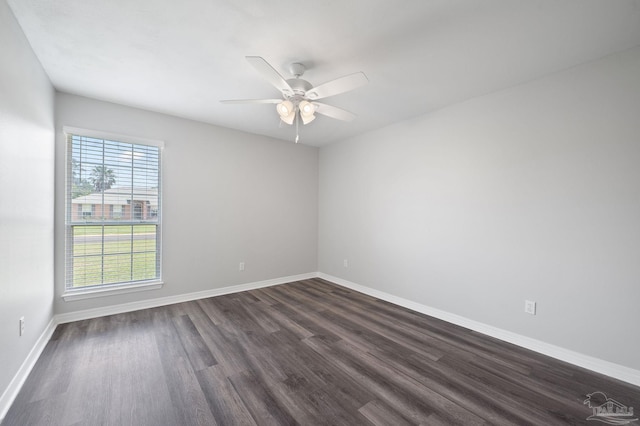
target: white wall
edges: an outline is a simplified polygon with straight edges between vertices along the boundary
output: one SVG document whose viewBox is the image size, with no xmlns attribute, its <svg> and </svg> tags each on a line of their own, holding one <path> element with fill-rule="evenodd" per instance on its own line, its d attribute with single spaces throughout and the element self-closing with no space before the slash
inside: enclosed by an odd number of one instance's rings
<svg viewBox="0 0 640 426">
<path fill-rule="evenodd" d="M 56 313 L 63 313 L 213 289 L 317 271 L 317 229 L 318 149 L 263 137 L 151 112 L 66 94 L 56 93 L 56 200 L 64 200 L 65 142 L 62 126 L 71 126 L 164 141 L 163 162 L 163 272 L 165 286 L 159 290 L 95 299 L 65 302 L 60 297 L 64 289 L 64 202 L 56 203 Z M 238 264 L 242 260 L 246 265 L 245 271 L 239 272 Z"/>
<path fill-rule="evenodd" d="M 12 380 L 52 318 L 53 283 L 54 127 L 54 90 L 5 1 L 0 0 L 0 122 L 0 395 L 4 394 Z M 19 319 L 25 317 L 25 334 L 19 338 Z M 0 398 L 0 418 L 5 407 L 6 398 Z"/>
<path fill-rule="evenodd" d="M 634 369 L 640 369 L 640 340 L 637 329 L 640 319 L 640 47 L 586 65 L 450 107 L 443 110 L 320 149 L 319 234 L 319 268 L 321 272 L 470 319 Z M 538 301 L 538 316 L 524 314 L 524 299 Z M 343 259 L 349 259 L 349 268 L 343 267 Z"/>
</svg>

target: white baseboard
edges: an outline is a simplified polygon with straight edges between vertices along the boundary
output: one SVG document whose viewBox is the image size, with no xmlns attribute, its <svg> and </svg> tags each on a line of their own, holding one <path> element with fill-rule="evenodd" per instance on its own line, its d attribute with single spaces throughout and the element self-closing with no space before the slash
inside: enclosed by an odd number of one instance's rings
<svg viewBox="0 0 640 426">
<path fill-rule="evenodd" d="M 313 278 L 319 275 L 315 272 L 261 281 L 202 291 L 172 296 L 144 300 L 140 301 L 85 310 L 55 315 L 56 323 L 59 324 L 111 315 L 179 303 L 211 297 L 234 293 L 266 287 Z"/>
<path fill-rule="evenodd" d="M 19 392 L 42 352 L 49 341 L 57 325 L 54 317 L 50 321 L 38 339 L 8 386 L 0 397 L 0 424 L 1 424 L 9 409 Z"/>
<path fill-rule="evenodd" d="M 640 387 L 640 371 L 573 351 L 551 344 L 479 322 L 454 314 L 434 308 L 355 283 L 337 277 L 322 273 L 318 273 L 318 277 L 339 285 L 406 308 L 431 316 L 516 345 L 589 370 L 635 385 Z"/>
</svg>

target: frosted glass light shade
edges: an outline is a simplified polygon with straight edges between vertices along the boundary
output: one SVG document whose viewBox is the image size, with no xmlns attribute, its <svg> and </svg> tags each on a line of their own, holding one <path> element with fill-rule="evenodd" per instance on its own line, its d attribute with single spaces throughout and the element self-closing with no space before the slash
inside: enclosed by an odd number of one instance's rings
<svg viewBox="0 0 640 426">
<path fill-rule="evenodd" d="M 309 123 L 315 119 L 315 106 L 309 102 L 303 99 L 298 106 L 302 120 L 305 125 Z"/>
<path fill-rule="evenodd" d="M 276 109 L 282 121 L 290 125 L 292 124 L 295 117 L 295 109 L 291 101 L 286 100 L 281 102 L 276 105 Z"/>
</svg>

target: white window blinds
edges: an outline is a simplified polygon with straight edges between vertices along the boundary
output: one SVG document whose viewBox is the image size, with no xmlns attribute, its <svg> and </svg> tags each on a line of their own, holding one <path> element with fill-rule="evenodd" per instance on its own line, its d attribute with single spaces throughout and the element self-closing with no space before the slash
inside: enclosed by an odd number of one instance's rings
<svg viewBox="0 0 640 426">
<path fill-rule="evenodd" d="M 122 286 L 132 283 L 161 280 L 161 251 L 160 236 L 161 214 L 161 150 L 159 146 L 119 141 L 98 137 L 94 134 L 87 135 L 67 132 L 67 168 L 66 239 L 66 285 L 68 290 L 97 286 L 114 285 Z"/>
</svg>

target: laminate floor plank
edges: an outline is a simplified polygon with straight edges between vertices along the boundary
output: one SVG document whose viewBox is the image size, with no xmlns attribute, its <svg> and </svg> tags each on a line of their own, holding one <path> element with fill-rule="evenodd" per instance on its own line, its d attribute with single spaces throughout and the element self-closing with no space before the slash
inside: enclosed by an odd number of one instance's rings
<svg viewBox="0 0 640 426">
<path fill-rule="evenodd" d="M 195 301 L 195 303 L 199 305 L 202 310 L 210 319 L 213 324 L 219 325 L 226 321 L 226 317 L 224 313 L 218 306 L 213 303 L 213 298 L 207 298 Z"/>
<path fill-rule="evenodd" d="M 246 371 L 229 378 L 235 389 L 258 425 L 294 425 L 299 424 L 291 415 L 288 411 L 283 408 L 274 397 L 265 384 L 261 381 L 250 371 Z"/>
<path fill-rule="evenodd" d="M 287 379 L 286 371 L 288 366 L 280 364 L 273 354 L 269 352 L 269 348 L 265 346 L 264 342 L 260 343 L 259 340 L 263 340 L 258 336 L 247 336 L 241 339 L 242 348 L 246 348 L 245 363 L 249 370 L 264 383 L 278 383 Z"/>
<path fill-rule="evenodd" d="M 454 370 L 443 371 L 438 367 L 429 370 L 408 367 L 401 361 L 405 358 L 392 358 L 373 353 L 369 356 L 377 358 L 379 362 L 386 362 L 390 367 L 404 375 L 413 378 L 423 386 L 438 394 L 468 411 L 475 414 L 493 424 L 508 423 L 520 423 L 522 418 L 505 409 L 494 401 L 490 396 L 477 391 L 477 385 L 466 380 L 459 380 Z M 424 360 L 426 364 L 434 364 L 426 360 Z"/>
<path fill-rule="evenodd" d="M 178 335 L 194 369 L 199 370 L 218 364 L 210 350 L 206 345 L 202 337 L 189 316 L 190 315 L 181 315 L 177 317 L 173 317 L 173 321 Z"/>
<path fill-rule="evenodd" d="M 314 414 L 316 415 L 303 424 L 336 425 L 342 425 L 346 426 L 357 425 L 370 424 L 367 418 L 359 412 L 359 409 L 349 406 L 345 406 L 345 400 L 341 399 L 340 395 L 335 394 L 329 389 L 319 389 L 306 395 L 305 399 L 309 401 L 314 408 Z"/>
<path fill-rule="evenodd" d="M 395 358 L 391 359 L 386 356 L 382 358 L 391 366 L 406 375 L 414 378 L 422 384 L 450 400 L 485 419 L 492 424 L 531 424 L 530 420 L 521 409 L 513 409 L 515 405 L 512 400 L 503 400 L 498 393 L 492 393 L 493 389 L 487 387 L 481 382 L 477 382 L 465 376 L 459 374 L 459 371 L 448 367 L 442 363 L 434 363 L 419 357 Z M 373 356 L 380 357 L 375 352 Z"/>
<path fill-rule="evenodd" d="M 407 375 L 391 366 L 387 359 L 382 360 L 367 353 L 362 353 L 346 341 L 342 341 L 332 346 L 338 349 L 343 358 L 351 357 L 354 366 L 363 367 L 376 372 L 386 383 L 390 383 L 407 395 L 422 396 L 413 400 L 414 404 L 419 407 L 423 406 L 449 420 L 450 424 L 471 425 L 486 424 L 483 419 L 456 402 L 448 399 L 446 395 L 441 394 L 424 385 L 414 377 Z"/>
<path fill-rule="evenodd" d="M 30 395 L 24 395 L 29 402 L 33 402 L 52 397 L 65 392 L 68 390 L 74 367 L 77 363 L 78 359 L 78 343 L 74 341 L 62 342 L 58 340 L 51 342 L 45 349 L 41 357 L 43 362 L 35 365 L 25 384 L 25 389 L 30 390 Z M 29 386 L 32 381 L 35 386 Z"/>
<path fill-rule="evenodd" d="M 110 343 L 117 355 L 108 357 L 111 385 L 109 390 L 111 403 L 108 408 L 110 424 L 131 425 L 155 425 L 168 420 L 174 418 L 174 409 L 171 403 L 170 394 L 153 328 L 138 322 L 134 314 L 124 314 L 132 317 L 129 327 L 122 327 L 117 335 L 113 336 Z"/>
<path fill-rule="evenodd" d="M 46 399 L 40 400 L 25 404 L 19 407 L 12 406 L 11 410 L 13 415 L 10 418 L 8 415 L 3 424 L 26 425 L 38 425 L 59 426 L 71 424 L 65 422 L 64 404 L 67 397 L 66 392 Z"/>
<path fill-rule="evenodd" d="M 246 366 L 235 354 L 242 350 L 239 343 L 234 339 L 228 338 L 222 331 L 219 325 L 215 325 L 208 313 L 208 307 L 197 301 L 198 303 L 191 304 L 188 311 L 191 319 L 214 358 L 217 362 L 218 370 L 223 370 L 226 376 L 238 373 L 246 369 Z"/>
<path fill-rule="evenodd" d="M 279 303 L 272 306 L 271 312 L 270 314 L 275 322 L 282 328 L 288 330 L 296 335 L 300 339 L 304 339 L 315 335 L 312 327 L 308 327 L 308 323 L 299 322 L 287 315 L 283 310 L 287 310 L 286 305 Z"/>
<path fill-rule="evenodd" d="M 264 303 L 268 305 L 272 305 L 280 302 L 278 302 L 278 301 L 271 296 L 268 292 L 268 290 L 266 291 L 262 289 L 256 289 L 254 290 L 250 290 L 249 293 L 250 293 L 254 296 L 259 299 Z"/>
<path fill-rule="evenodd" d="M 290 305 L 282 309 L 287 313 L 287 317 L 298 315 L 310 322 L 314 322 L 322 324 L 330 336 L 335 336 L 336 340 L 347 339 L 354 344 L 359 345 L 363 351 L 378 349 L 384 349 L 398 356 L 410 354 L 411 350 L 403 346 L 395 344 L 384 337 L 377 334 L 371 330 L 364 327 L 358 326 L 355 322 L 328 310 L 320 311 L 305 310 L 304 308 L 297 305 Z"/>
<path fill-rule="evenodd" d="M 599 391 L 625 405 L 640 410 L 640 388 L 539 354 L 317 278 L 282 285 L 59 325 L 39 358 L 5 418 L 1 426 L 75 426 L 292 425 L 538 425 L 546 426 L 586 424 L 593 411 L 583 404 L 589 393 Z"/>
<path fill-rule="evenodd" d="M 175 424 L 184 425 L 215 425 L 216 423 L 201 387 L 199 386 L 195 372 L 173 322 L 168 308 L 161 308 L 155 311 L 153 320 L 155 336 L 165 378 L 175 415 Z"/>
<path fill-rule="evenodd" d="M 358 411 L 362 414 L 373 424 L 377 426 L 385 426 L 389 425 L 400 426 L 408 426 L 412 424 L 393 410 L 393 409 L 383 402 L 378 400 L 373 400 L 361 407 Z"/>
<path fill-rule="evenodd" d="M 311 338 L 305 339 L 305 343 L 327 359 L 333 359 L 332 363 L 345 375 L 358 382 L 368 390 L 387 403 L 397 411 L 401 412 L 415 424 L 427 424 L 428 418 L 434 412 L 416 395 L 412 395 L 400 388 L 373 369 L 344 357 L 329 344 L 318 339 Z"/>
<path fill-rule="evenodd" d="M 245 311 L 247 315 L 249 315 L 253 321 L 260 325 L 261 328 L 267 333 L 272 333 L 281 330 L 281 327 L 279 323 L 273 319 L 269 313 L 269 305 L 264 304 L 261 300 L 252 304 L 250 308 Z"/>
<path fill-rule="evenodd" d="M 458 371 L 472 383 L 474 383 L 479 391 L 491 396 L 492 400 L 505 405 L 522 414 L 530 424 L 538 424 L 553 425 L 566 424 L 563 420 L 550 413 L 549 409 L 558 405 L 555 400 L 549 400 L 545 395 L 528 388 L 517 380 L 516 376 L 508 377 L 501 376 L 480 367 L 474 366 L 459 358 L 444 356 L 439 362 L 448 366 L 452 369 Z M 583 411 L 581 404 L 566 404 L 561 416 L 565 416 L 569 413 L 576 410 Z M 576 416 L 575 421 L 580 422 L 580 418 Z"/>
<path fill-rule="evenodd" d="M 326 382 L 322 379 L 322 375 L 319 375 L 310 368 L 313 364 L 310 362 L 311 358 L 306 352 L 311 352 L 303 350 L 299 340 L 292 341 L 292 335 L 282 332 L 272 333 L 269 339 L 270 343 L 266 350 L 262 351 L 260 355 L 265 358 L 269 358 L 273 364 L 278 366 L 284 377 L 281 381 L 286 383 L 286 381 L 297 384 L 303 383 L 307 384 L 307 390 L 313 386 L 314 390 L 325 386 Z"/>
<path fill-rule="evenodd" d="M 425 345 L 425 340 L 432 346 L 439 346 L 442 350 L 443 342 L 447 344 L 443 347 L 451 351 L 457 351 L 462 348 L 472 351 L 477 355 L 485 354 L 486 357 L 500 363 L 505 367 L 516 370 L 520 373 L 526 374 L 531 371 L 531 364 L 534 360 L 528 359 L 523 361 L 515 352 L 507 351 L 499 359 L 493 356 L 496 350 L 501 350 L 501 348 L 491 347 L 487 349 L 493 339 L 487 336 L 480 336 L 469 330 L 457 328 L 453 339 L 447 339 L 444 332 L 435 333 L 420 323 L 412 325 L 402 321 L 396 321 L 397 316 L 386 315 L 390 313 L 397 314 L 397 311 L 383 311 L 377 310 L 375 300 L 366 300 L 367 305 L 364 307 L 350 303 L 350 299 L 342 293 L 338 293 L 343 303 L 334 303 L 336 307 L 344 306 L 347 311 L 352 311 L 383 327 L 388 328 L 392 335 L 399 335 L 414 336 Z M 505 343 L 498 341 L 503 348 Z M 411 317 L 415 314 L 411 312 Z"/>
<path fill-rule="evenodd" d="M 257 425 L 238 394 L 228 379 L 226 373 L 217 366 L 214 366 L 209 368 L 196 372 L 198 382 L 203 391 L 216 422 L 220 425 L 237 425 L 248 426 Z"/>
<path fill-rule="evenodd" d="M 331 303 L 331 299 L 326 299 L 315 303 L 320 303 L 337 318 L 339 317 L 342 324 L 351 324 L 347 329 L 354 330 L 365 329 L 370 331 L 377 336 L 371 334 L 363 337 L 367 340 L 385 347 L 393 347 L 393 352 L 397 352 L 399 347 L 405 348 L 407 351 L 419 353 L 435 361 L 443 355 L 442 351 L 433 347 L 429 348 L 424 339 L 420 339 L 420 333 L 413 333 L 404 331 L 401 327 L 396 327 L 393 323 L 382 321 L 375 319 L 375 315 L 370 316 L 360 310 L 349 307 L 340 306 L 342 304 Z"/>
<path fill-rule="evenodd" d="M 303 339 L 314 336 L 323 336 L 328 339 L 337 340 L 341 339 L 322 324 L 306 315 L 311 312 L 301 312 L 289 306 L 280 303 L 272 306 L 270 315 L 274 316 L 281 325 L 283 330 L 289 331 L 295 334 L 299 339 Z M 311 311 L 316 313 L 319 311 Z"/>
<path fill-rule="evenodd" d="M 530 372 L 526 374 L 515 375 L 510 371 L 503 368 L 498 364 L 489 360 L 484 357 L 478 357 L 474 354 L 470 352 L 466 352 L 457 354 L 448 358 L 448 360 L 455 360 L 459 366 L 458 368 L 471 369 L 476 369 L 475 371 L 487 373 L 491 375 L 538 393 L 550 396 L 559 401 L 570 403 L 574 401 L 576 397 L 575 394 L 587 390 L 579 382 L 573 381 L 568 387 L 564 388 L 563 384 L 567 382 L 558 380 L 553 383 L 536 379 Z M 575 395 L 569 398 L 568 395 Z"/>
</svg>

